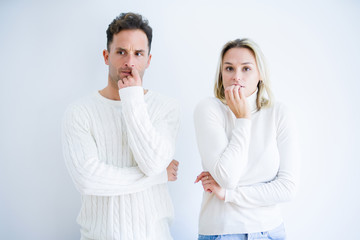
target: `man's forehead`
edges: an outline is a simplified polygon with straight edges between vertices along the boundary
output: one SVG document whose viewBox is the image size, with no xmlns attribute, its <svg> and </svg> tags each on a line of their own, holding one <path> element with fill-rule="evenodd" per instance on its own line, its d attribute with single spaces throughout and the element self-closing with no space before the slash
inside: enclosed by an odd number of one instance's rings
<svg viewBox="0 0 360 240">
<path fill-rule="evenodd" d="M 114 48 L 132 49 L 141 50 L 147 50 L 148 48 L 148 40 L 146 35 L 143 31 L 139 30 L 122 30 L 122 31 L 114 35 L 112 44 Z"/>
</svg>

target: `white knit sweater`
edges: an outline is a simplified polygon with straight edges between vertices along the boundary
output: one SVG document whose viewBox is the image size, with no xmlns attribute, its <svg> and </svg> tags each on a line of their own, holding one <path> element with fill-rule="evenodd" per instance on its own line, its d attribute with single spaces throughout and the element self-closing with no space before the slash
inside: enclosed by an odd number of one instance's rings
<svg viewBox="0 0 360 240">
<path fill-rule="evenodd" d="M 247 99 L 252 112 L 251 120 L 245 119 L 237 119 L 228 106 L 215 98 L 208 98 L 200 102 L 195 110 L 194 116 L 196 133 L 198 146 L 204 170 L 209 171 L 219 185 L 226 189 L 225 201 L 220 200 L 213 194 L 204 192 L 199 221 L 199 234 L 210 235 L 248 233 L 266 231 L 273 229 L 282 223 L 282 217 L 277 204 L 291 199 L 295 192 L 298 179 L 298 171 L 299 153 L 293 123 L 287 109 L 281 104 L 277 103 L 273 106 L 256 111 L 256 92 Z"/>
<path fill-rule="evenodd" d="M 121 101 L 115 101 L 102 97 L 99 93 L 70 105 L 65 114 L 63 125 L 63 149 L 66 165 L 78 191 L 82 194 L 82 207 L 77 220 L 81 227 L 82 239 L 140 240 L 147 239 L 172 239 L 169 230 L 169 223 L 173 216 L 173 209 L 167 186 L 167 177 L 166 168 L 172 159 L 175 151 L 175 140 L 179 125 L 179 106 L 174 100 L 150 91 L 144 95 L 143 87 L 128 87 L 120 90 Z"/>
</svg>

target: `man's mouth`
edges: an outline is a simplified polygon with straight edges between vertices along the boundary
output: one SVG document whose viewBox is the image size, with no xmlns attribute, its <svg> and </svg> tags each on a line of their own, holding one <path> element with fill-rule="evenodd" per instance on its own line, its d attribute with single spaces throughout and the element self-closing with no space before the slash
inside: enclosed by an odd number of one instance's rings
<svg viewBox="0 0 360 240">
<path fill-rule="evenodd" d="M 122 70 L 121 73 L 122 75 L 129 76 L 131 75 L 131 70 Z"/>
</svg>

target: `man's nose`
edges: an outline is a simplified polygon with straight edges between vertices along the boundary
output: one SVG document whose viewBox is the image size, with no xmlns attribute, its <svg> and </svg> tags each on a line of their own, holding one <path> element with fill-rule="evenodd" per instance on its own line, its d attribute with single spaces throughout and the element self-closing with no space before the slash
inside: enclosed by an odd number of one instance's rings
<svg viewBox="0 0 360 240">
<path fill-rule="evenodd" d="M 134 56 L 132 54 L 128 54 L 126 57 L 124 64 L 125 67 L 133 67 L 134 65 Z"/>
</svg>

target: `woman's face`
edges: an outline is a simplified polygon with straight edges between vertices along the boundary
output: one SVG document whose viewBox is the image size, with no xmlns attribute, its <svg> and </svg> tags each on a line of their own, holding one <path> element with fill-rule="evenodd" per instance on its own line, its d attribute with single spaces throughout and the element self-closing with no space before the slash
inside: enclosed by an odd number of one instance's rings
<svg viewBox="0 0 360 240">
<path fill-rule="evenodd" d="M 245 96 L 247 97 L 256 91 L 258 83 L 260 78 L 260 74 L 257 66 L 255 58 L 251 50 L 244 48 L 232 48 L 225 53 L 222 64 L 222 74 L 224 89 L 232 85 L 239 85 L 245 88 Z"/>
</svg>

